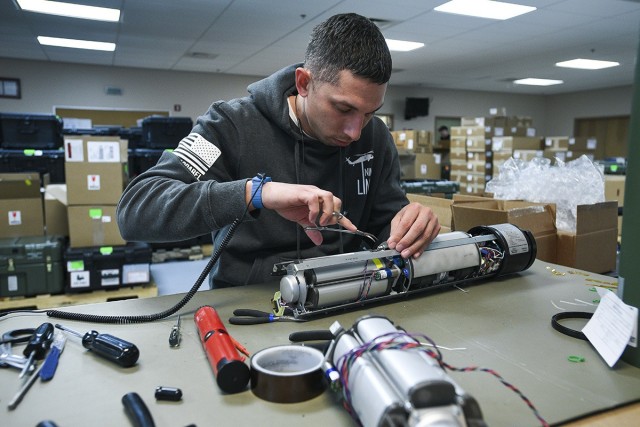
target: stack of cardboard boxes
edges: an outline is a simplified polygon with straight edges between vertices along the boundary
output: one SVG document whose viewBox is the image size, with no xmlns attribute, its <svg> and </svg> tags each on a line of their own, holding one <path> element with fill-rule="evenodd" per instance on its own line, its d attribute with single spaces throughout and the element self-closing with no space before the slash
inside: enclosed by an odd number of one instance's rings
<svg viewBox="0 0 640 427">
<path fill-rule="evenodd" d="M 29 296 L 46 293 L 58 293 L 63 291 L 62 258 L 63 239 L 59 236 L 44 236 L 43 206 L 40 175 L 36 173 L 14 173 L 0 174 L 0 297 Z M 45 182 L 49 176 L 43 175 Z"/>
<path fill-rule="evenodd" d="M 115 218 L 116 206 L 128 181 L 127 164 L 127 142 L 114 137 L 79 136 L 65 138 L 65 171 L 67 191 L 70 247 L 109 246 L 118 246 L 126 243 L 120 235 Z"/>
<path fill-rule="evenodd" d="M 431 179 L 436 180 L 441 179 L 441 168 L 443 159 L 441 153 L 434 153 L 431 132 L 424 130 L 404 130 L 400 131 L 391 131 L 392 135 L 399 154 L 401 167 L 401 180 L 420 180 Z"/>
<path fill-rule="evenodd" d="M 593 137 L 583 137 L 553 136 L 544 138 L 544 157 L 548 158 L 554 161 L 558 159 L 564 162 L 568 162 L 576 159 L 585 154 L 589 159 L 593 161 L 597 147 L 597 139 Z"/>
<path fill-rule="evenodd" d="M 452 181 L 460 182 L 460 192 L 464 194 L 480 194 L 484 192 L 485 184 L 491 176 L 492 165 L 490 145 L 490 139 L 487 139 L 484 123 L 484 118 L 463 118 L 460 126 L 455 126 L 451 128 L 450 156 L 451 168 L 450 176 Z"/>
<path fill-rule="evenodd" d="M 575 232 L 557 231 L 555 223 L 555 205 L 522 201 L 509 201 L 469 195 L 454 195 L 452 200 L 443 199 L 419 195 L 409 195 L 411 201 L 416 201 L 432 208 L 437 214 L 443 226 L 441 232 L 453 230 L 466 232 L 475 226 L 511 223 L 532 232 L 536 241 L 538 259 L 552 263 L 598 273 L 608 273 L 616 269 L 617 233 L 617 201 L 610 201 L 589 205 L 581 205 L 577 207 L 577 227 Z"/>
</svg>

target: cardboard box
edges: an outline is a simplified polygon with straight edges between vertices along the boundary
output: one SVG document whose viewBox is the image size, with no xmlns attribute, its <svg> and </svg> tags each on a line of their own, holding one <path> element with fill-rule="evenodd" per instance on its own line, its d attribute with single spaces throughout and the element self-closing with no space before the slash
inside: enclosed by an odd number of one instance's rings
<svg viewBox="0 0 640 427">
<path fill-rule="evenodd" d="M 491 225 L 505 223 L 510 223 L 532 232 L 536 240 L 537 252 L 537 258 L 549 262 L 555 262 L 556 256 L 556 242 L 555 209 L 554 205 L 521 201 L 511 201 L 482 198 L 462 198 L 458 197 L 453 198 L 452 212 L 453 230 L 466 231 L 478 225 Z"/>
<path fill-rule="evenodd" d="M 44 200 L 45 228 L 45 234 L 49 236 L 69 236 L 67 204 L 67 189 L 66 184 L 50 184 L 45 187 Z"/>
<path fill-rule="evenodd" d="M 425 130 L 421 130 L 417 132 L 417 146 L 422 148 L 426 151 L 423 152 L 432 152 L 433 150 L 433 146 L 432 141 L 431 132 Z"/>
<path fill-rule="evenodd" d="M 78 205 L 102 204 L 106 205 L 117 204 L 128 181 L 127 158 L 127 141 L 114 137 L 81 136 L 83 137 L 65 137 L 65 172 L 67 187 L 68 206 Z"/>
<path fill-rule="evenodd" d="M 451 127 L 451 136 L 461 137 L 462 136 L 470 137 L 473 136 L 483 137 L 484 139 L 485 133 L 485 125 L 479 126 L 455 126 Z"/>
<path fill-rule="evenodd" d="M 0 177 L 0 238 L 31 236 L 44 236 L 44 219 L 40 177 L 38 173 L 2 173 Z"/>
<path fill-rule="evenodd" d="M 590 205 L 577 205 L 576 228 L 576 233 L 558 231 L 557 253 L 557 264 L 580 269 L 596 273 L 607 273 L 616 269 L 618 225 L 617 201 L 611 201 Z"/>
<path fill-rule="evenodd" d="M 587 151 L 596 151 L 597 147 L 597 138 L 593 137 L 573 137 L 569 138 L 568 145 L 568 150 Z"/>
<path fill-rule="evenodd" d="M 399 155 L 401 168 L 401 177 L 403 180 L 422 179 L 441 179 L 441 154 L 425 153 L 412 153 Z"/>
<path fill-rule="evenodd" d="M 623 175 L 605 175 L 605 200 L 610 201 L 614 200 L 617 201 L 619 207 L 623 207 L 624 203 L 625 187 L 625 181 L 626 177 Z"/>
<path fill-rule="evenodd" d="M 565 150 L 569 149 L 569 136 L 552 136 L 545 138 L 545 149 Z"/>
<path fill-rule="evenodd" d="M 116 220 L 116 205 L 85 205 L 81 206 L 68 206 L 68 212 L 70 247 L 113 246 L 125 245 L 127 243 L 122 238 Z"/>
<path fill-rule="evenodd" d="M 418 134 L 417 131 L 411 130 L 403 130 L 401 131 L 396 131 L 397 138 L 394 138 L 397 147 L 409 150 L 413 150 L 417 145 Z"/>
<path fill-rule="evenodd" d="M 440 234 L 451 231 L 452 227 L 452 214 L 451 207 L 453 203 L 452 199 L 447 199 L 410 193 L 406 195 L 410 202 L 417 202 L 431 209 L 437 215 L 441 227 Z"/>
<path fill-rule="evenodd" d="M 542 150 L 542 138 L 519 136 L 505 136 L 501 137 L 492 137 L 492 148 L 494 151 L 509 150 Z"/>
</svg>

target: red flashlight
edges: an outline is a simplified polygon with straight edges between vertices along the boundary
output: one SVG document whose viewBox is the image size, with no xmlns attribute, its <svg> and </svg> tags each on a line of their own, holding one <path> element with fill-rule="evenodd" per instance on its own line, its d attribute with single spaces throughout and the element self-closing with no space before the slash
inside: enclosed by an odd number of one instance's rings
<svg viewBox="0 0 640 427">
<path fill-rule="evenodd" d="M 228 333 L 223 323 L 214 308 L 210 306 L 204 306 L 195 311 L 194 320 L 199 332 L 200 338 L 218 385 L 225 393 L 236 393 L 245 390 L 250 380 L 250 369 L 244 362 L 244 357 L 239 354 L 235 341 Z"/>
</svg>

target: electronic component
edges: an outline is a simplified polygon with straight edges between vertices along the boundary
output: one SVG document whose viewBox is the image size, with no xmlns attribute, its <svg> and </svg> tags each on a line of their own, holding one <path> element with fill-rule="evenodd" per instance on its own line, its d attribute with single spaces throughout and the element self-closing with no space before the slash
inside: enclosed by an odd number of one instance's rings
<svg viewBox="0 0 640 427">
<path fill-rule="evenodd" d="M 343 308 L 361 306 L 367 303 L 383 301 L 405 296 L 410 293 L 419 292 L 486 278 L 520 272 L 530 267 L 536 256 L 536 242 L 531 232 L 510 224 L 474 227 L 466 233 L 459 231 L 438 235 L 418 259 L 403 259 L 398 252 L 387 248 L 385 243 L 375 250 L 357 252 L 293 261 L 286 265 L 287 275 L 280 280 L 280 290 L 273 299 L 275 313 L 279 313 L 286 309 L 291 311 L 295 317 L 303 317 Z"/>
<path fill-rule="evenodd" d="M 366 316 L 357 320 L 351 329 L 338 335 L 330 357 L 340 375 L 347 407 L 364 427 L 383 426 L 442 426 L 452 427 L 485 426 L 480 408 L 476 401 L 454 382 L 439 365 L 437 361 L 418 349 L 420 343 L 411 336 L 399 330 L 386 317 Z"/>
</svg>

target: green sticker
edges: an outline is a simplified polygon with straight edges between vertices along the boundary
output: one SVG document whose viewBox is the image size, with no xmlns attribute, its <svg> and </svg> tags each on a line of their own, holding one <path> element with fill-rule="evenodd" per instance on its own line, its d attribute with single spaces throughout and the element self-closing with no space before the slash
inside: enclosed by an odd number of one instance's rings
<svg viewBox="0 0 640 427">
<path fill-rule="evenodd" d="M 102 216 L 102 209 L 98 208 L 93 208 L 89 209 L 89 217 L 92 219 L 100 219 Z"/>
<path fill-rule="evenodd" d="M 83 271 L 84 269 L 84 261 L 82 260 L 78 260 L 76 261 L 70 261 L 67 263 L 67 267 L 68 271 Z"/>
<path fill-rule="evenodd" d="M 113 252 L 113 247 L 100 247 L 100 253 L 103 255 L 111 255 Z"/>
<path fill-rule="evenodd" d="M 616 165 L 612 165 L 611 164 L 610 169 L 612 172 L 616 172 L 618 170 L 618 166 Z"/>
<path fill-rule="evenodd" d="M 35 149 L 26 149 L 22 152 L 27 156 L 34 156 L 35 154 Z"/>
</svg>

